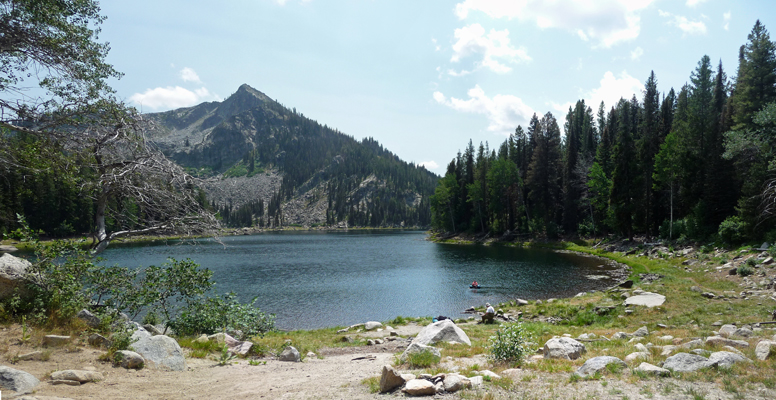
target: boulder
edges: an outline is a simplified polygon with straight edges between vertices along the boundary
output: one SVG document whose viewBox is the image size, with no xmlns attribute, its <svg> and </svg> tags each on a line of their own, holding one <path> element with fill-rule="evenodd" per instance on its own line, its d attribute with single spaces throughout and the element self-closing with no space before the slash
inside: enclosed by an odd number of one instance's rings
<svg viewBox="0 0 776 400">
<path fill-rule="evenodd" d="M 688 349 L 692 349 L 701 347 L 705 344 L 704 343 L 701 339 L 693 339 L 688 342 L 681 345 L 682 348 Z"/>
<path fill-rule="evenodd" d="M 89 311 L 85 309 L 81 309 L 76 316 L 78 318 L 82 320 L 89 326 L 93 328 L 98 328 L 101 322 L 100 318 Z"/>
<path fill-rule="evenodd" d="M 112 341 L 105 337 L 99 334 L 95 333 L 94 333 L 89 336 L 87 340 L 88 342 L 91 346 L 109 348 L 112 343 Z"/>
<path fill-rule="evenodd" d="M 69 336 L 51 335 L 47 335 L 43 337 L 42 343 L 44 347 L 59 347 L 64 346 L 70 343 L 71 337 Z"/>
<path fill-rule="evenodd" d="M 295 347 L 291 346 L 287 346 L 281 353 L 278 358 L 280 361 L 297 362 L 301 362 L 301 356 L 299 352 Z"/>
<path fill-rule="evenodd" d="M 389 365 L 384 365 L 382 371 L 380 382 L 380 392 L 383 393 L 391 391 L 396 388 L 402 386 L 405 382 L 400 373 L 393 368 Z"/>
<path fill-rule="evenodd" d="M 24 371 L 18 370 L 4 366 L 0 366 L 0 387 L 4 390 L 10 390 L 19 393 L 30 393 L 41 383 L 38 379 L 32 375 Z"/>
<path fill-rule="evenodd" d="M 135 352 L 126 350 L 121 350 L 114 353 L 114 363 L 126 369 L 143 369 L 145 361 L 141 355 Z"/>
<path fill-rule="evenodd" d="M 413 341 L 403 353 L 400 357 L 400 361 L 404 364 L 407 360 L 408 355 L 416 353 L 420 353 L 425 351 L 429 351 L 441 359 L 441 354 L 440 350 L 436 348 L 431 346 L 427 346 Z"/>
<path fill-rule="evenodd" d="M 406 382 L 405 388 L 401 390 L 411 396 L 420 396 L 433 395 L 436 393 L 436 389 L 433 383 L 424 379 L 414 379 Z"/>
<path fill-rule="evenodd" d="M 772 353 L 776 352 L 776 341 L 766 340 L 761 340 L 756 346 L 755 351 L 755 355 L 757 359 L 762 361 L 766 360 L 770 357 Z"/>
<path fill-rule="evenodd" d="M 413 342 L 425 345 L 432 345 L 438 342 L 453 342 L 465 344 L 471 347 L 471 342 L 466 333 L 457 326 L 453 321 L 448 319 L 436 322 L 429 325 L 419 332 Z"/>
<path fill-rule="evenodd" d="M 741 327 L 743 328 L 736 329 L 731 336 L 734 337 L 747 338 L 752 336 L 753 335 L 753 331 L 747 327 Z"/>
<path fill-rule="evenodd" d="M 598 372 L 606 368 L 610 364 L 615 364 L 623 368 L 627 368 L 627 364 L 625 362 L 618 358 L 610 356 L 598 356 L 600 357 L 595 357 L 588 360 L 576 371 L 576 374 L 584 378 L 593 375 Z"/>
<path fill-rule="evenodd" d="M 143 339 L 149 338 L 153 336 L 152 335 L 142 327 L 138 326 L 129 339 L 133 342 L 137 342 Z"/>
<path fill-rule="evenodd" d="M 638 343 L 634 346 L 637 351 L 642 352 L 649 352 L 649 349 L 644 345 L 640 343 Z"/>
<path fill-rule="evenodd" d="M 61 371 L 58 371 L 51 373 L 51 380 L 58 380 L 75 381 L 80 383 L 95 382 L 99 381 L 104 380 L 104 376 L 99 372 L 94 371 L 78 370 L 65 370 Z"/>
<path fill-rule="evenodd" d="M 18 359 L 23 361 L 36 360 L 38 361 L 43 359 L 43 353 L 40 351 L 33 351 L 33 352 L 22 354 L 17 357 Z"/>
<path fill-rule="evenodd" d="M 369 321 L 364 324 L 364 329 L 368 331 L 383 327 L 383 325 L 379 322 L 373 321 Z"/>
<path fill-rule="evenodd" d="M 633 335 L 625 332 L 616 332 L 616 333 L 612 335 L 611 339 L 614 340 L 618 340 L 631 338 L 632 336 Z"/>
<path fill-rule="evenodd" d="M 247 354 L 252 349 L 253 343 L 249 341 L 241 341 L 236 339 L 230 335 L 224 333 L 222 339 L 223 337 L 223 343 L 227 345 L 228 350 L 234 354 L 243 356 Z"/>
<path fill-rule="evenodd" d="M 139 340 L 131 345 L 132 349 L 143 357 L 145 361 L 145 367 L 159 370 L 186 371 L 186 362 L 181 348 L 176 340 L 165 335 L 149 336 Z"/>
<path fill-rule="evenodd" d="M 749 343 L 745 341 L 741 340 L 737 340 L 729 339 L 718 336 L 709 337 L 705 340 L 706 345 L 733 346 L 731 347 L 745 348 L 749 347 Z"/>
<path fill-rule="evenodd" d="M 26 287 L 26 282 L 25 275 L 32 264 L 26 260 L 7 253 L 0 256 L 0 299 L 5 299 L 10 297 L 17 293 L 24 297 L 30 293 Z"/>
<path fill-rule="evenodd" d="M 736 353 L 724 351 L 720 351 L 712 353 L 709 357 L 709 362 L 714 364 L 719 367 L 730 368 L 734 363 L 741 362 L 753 362 L 745 357 Z"/>
<path fill-rule="evenodd" d="M 543 354 L 545 358 L 559 358 L 573 360 L 578 358 L 587 351 L 584 345 L 576 340 L 569 338 L 553 338 L 546 342 L 543 349 Z"/>
<path fill-rule="evenodd" d="M 648 292 L 643 293 L 629 297 L 625 301 L 625 306 L 634 305 L 639 305 L 649 307 L 655 307 L 664 304 L 666 298 L 662 295 Z"/>
<path fill-rule="evenodd" d="M 630 363 L 634 361 L 640 360 L 649 359 L 649 358 L 651 354 L 647 352 L 634 352 L 625 357 L 624 361 L 627 363 Z"/>
<path fill-rule="evenodd" d="M 469 377 L 470 384 L 469 388 L 477 388 L 482 386 L 484 381 L 484 377 L 480 376 Z"/>
<path fill-rule="evenodd" d="M 728 338 L 729 337 L 737 330 L 736 326 L 731 324 L 727 324 L 722 326 L 721 326 L 718 332 L 719 336 Z"/>
<path fill-rule="evenodd" d="M 447 374 L 444 379 L 444 388 L 446 392 L 453 393 L 463 389 L 471 386 L 469 379 L 459 374 Z"/>
<path fill-rule="evenodd" d="M 708 359 L 699 355 L 684 353 L 679 353 L 666 359 L 663 365 L 664 368 L 677 372 L 692 372 L 715 365 Z"/>
<path fill-rule="evenodd" d="M 666 376 L 670 376 L 670 370 L 663 368 L 658 367 L 654 365 L 644 362 L 642 362 L 638 367 L 633 370 L 639 372 L 649 375 Z"/>
<path fill-rule="evenodd" d="M 638 337 L 645 337 L 649 335 L 649 332 L 647 327 L 645 326 L 636 330 L 633 334 L 633 336 Z"/>
</svg>

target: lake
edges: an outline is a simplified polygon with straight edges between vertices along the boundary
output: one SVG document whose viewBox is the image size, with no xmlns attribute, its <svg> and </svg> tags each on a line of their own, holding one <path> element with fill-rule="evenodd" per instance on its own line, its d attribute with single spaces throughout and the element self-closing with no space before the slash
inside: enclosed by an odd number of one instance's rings
<svg viewBox="0 0 776 400">
<path fill-rule="evenodd" d="M 264 311 L 276 314 L 276 326 L 281 329 L 311 329 L 360 323 L 372 320 L 385 321 L 400 316 L 436 316 L 461 317 L 465 308 L 520 298 L 530 300 L 573 296 L 580 292 L 611 286 L 615 282 L 605 275 L 613 270 L 598 259 L 540 249 L 526 249 L 502 246 L 440 244 L 427 241 L 425 233 L 416 231 L 352 231 L 348 232 L 277 232 L 221 238 L 222 244 L 211 239 L 136 246 L 111 246 L 101 255 L 107 265 L 137 266 L 160 265 L 170 257 L 178 259 L 188 258 L 213 271 L 216 291 L 220 293 L 235 292 L 243 302 L 258 296 L 257 306 Z M 469 289 L 469 284 L 476 279 L 483 287 L 477 290 Z"/>
</svg>

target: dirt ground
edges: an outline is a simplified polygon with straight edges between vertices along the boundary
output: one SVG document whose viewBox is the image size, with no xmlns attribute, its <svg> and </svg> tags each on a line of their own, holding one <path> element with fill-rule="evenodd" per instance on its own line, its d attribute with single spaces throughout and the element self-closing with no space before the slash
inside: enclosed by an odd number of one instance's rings
<svg viewBox="0 0 776 400">
<path fill-rule="evenodd" d="M 339 399 L 380 399 L 405 397 L 404 393 L 370 394 L 367 386 L 361 382 L 366 378 L 379 376 L 383 365 L 393 365 L 395 355 L 408 341 L 387 342 L 383 345 L 327 349 L 322 349 L 318 357 L 306 357 L 302 363 L 281 362 L 273 359 L 262 359 L 267 363 L 254 366 L 244 359 L 227 366 L 218 366 L 215 360 L 187 358 L 187 370 L 180 372 L 157 371 L 148 369 L 138 371 L 119 368 L 98 360 L 103 351 L 86 346 L 74 345 L 66 348 L 46 349 L 20 343 L 21 329 L 17 325 L 0 331 L 0 345 L 4 351 L 4 365 L 33 374 L 42 382 L 31 395 L 40 400 L 69 399 Z M 734 395 L 711 383 L 666 379 L 634 380 L 626 376 L 590 381 L 570 382 L 568 373 L 544 373 L 526 368 L 503 371 L 502 375 L 512 379 L 514 386 L 508 392 L 489 382 L 483 388 L 467 391 L 466 398 L 525 399 L 733 399 Z M 100 371 L 105 379 L 99 382 L 73 386 L 50 384 L 49 374 L 66 368 Z M 482 355 L 469 358 L 443 360 L 441 368 L 451 371 L 461 370 L 474 365 L 487 366 L 487 361 Z M 49 353 L 46 361 L 20 361 L 10 364 L 14 357 L 35 350 L 41 350 Z M 422 327 L 414 324 L 395 328 L 401 337 L 414 336 Z M 747 399 L 767 399 L 776 397 L 776 391 L 766 390 L 759 393 L 747 393 Z M 364 333 L 359 335 L 379 337 L 387 336 L 387 331 Z M 452 399 L 461 398 L 461 394 L 445 394 L 434 398 Z M 3 390 L 2 398 L 12 398 L 14 394 Z M 420 371 L 401 371 L 415 373 Z"/>
</svg>

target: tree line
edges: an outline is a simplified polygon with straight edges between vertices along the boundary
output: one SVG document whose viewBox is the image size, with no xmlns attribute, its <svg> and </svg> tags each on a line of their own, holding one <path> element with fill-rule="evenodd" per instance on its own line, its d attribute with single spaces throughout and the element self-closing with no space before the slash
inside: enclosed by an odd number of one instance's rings
<svg viewBox="0 0 776 400">
<path fill-rule="evenodd" d="M 612 234 L 630 238 L 636 235 L 674 239 L 708 240 L 715 239 L 731 243 L 762 239 L 776 240 L 776 231 L 772 217 L 776 208 L 776 153 L 776 46 L 759 19 L 739 51 L 737 75 L 729 80 L 721 62 L 715 68 L 707 55 L 703 56 L 682 88 L 661 93 L 654 70 L 648 77 L 640 97 L 622 98 L 609 108 L 602 102 L 595 111 L 581 99 L 570 109 L 561 123 L 549 112 L 542 116 L 534 115 L 525 128 L 521 126 L 494 150 L 482 142 L 476 150 L 472 142 L 451 161 L 430 200 L 432 224 L 437 231 L 520 235 L 524 237 L 598 236 Z"/>
</svg>

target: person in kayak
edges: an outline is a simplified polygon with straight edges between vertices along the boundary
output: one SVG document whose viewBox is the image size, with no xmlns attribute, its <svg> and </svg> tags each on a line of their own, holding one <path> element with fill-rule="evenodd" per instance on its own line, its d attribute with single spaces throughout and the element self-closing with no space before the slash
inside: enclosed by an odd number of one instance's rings
<svg viewBox="0 0 776 400">
<path fill-rule="evenodd" d="M 480 286 L 479 285 L 475 279 L 471 285 L 471 286 L 476 288 L 476 287 Z"/>
</svg>

